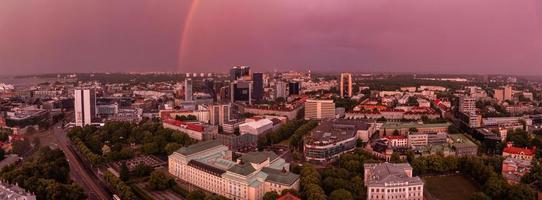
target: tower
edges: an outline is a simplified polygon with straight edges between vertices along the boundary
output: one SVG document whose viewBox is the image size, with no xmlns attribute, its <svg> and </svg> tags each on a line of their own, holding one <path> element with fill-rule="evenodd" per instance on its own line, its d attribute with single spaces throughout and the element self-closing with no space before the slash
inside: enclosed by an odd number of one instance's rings
<svg viewBox="0 0 542 200">
<path fill-rule="evenodd" d="M 341 73 L 340 76 L 340 97 L 346 97 L 344 96 L 351 97 L 352 97 L 352 75 L 349 73 Z M 345 86 L 345 83 L 347 85 Z"/>
</svg>

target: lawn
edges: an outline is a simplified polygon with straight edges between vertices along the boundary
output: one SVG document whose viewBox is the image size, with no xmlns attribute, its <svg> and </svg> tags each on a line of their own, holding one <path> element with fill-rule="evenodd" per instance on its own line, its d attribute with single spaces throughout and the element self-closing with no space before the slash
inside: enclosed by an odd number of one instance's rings
<svg viewBox="0 0 542 200">
<path fill-rule="evenodd" d="M 480 190 L 468 179 L 461 175 L 451 175 L 449 176 L 441 176 L 423 177 L 425 190 L 427 192 L 431 194 L 425 197 L 431 200 L 450 200 L 465 199 L 469 199 L 471 194 Z"/>
</svg>

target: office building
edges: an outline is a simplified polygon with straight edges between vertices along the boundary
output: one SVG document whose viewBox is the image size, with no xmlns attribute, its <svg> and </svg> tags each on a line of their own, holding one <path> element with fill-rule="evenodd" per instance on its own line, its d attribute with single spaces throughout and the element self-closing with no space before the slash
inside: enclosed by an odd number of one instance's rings
<svg viewBox="0 0 542 200">
<path fill-rule="evenodd" d="M 274 97 L 279 98 L 287 98 L 289 93 L 288 92 L 288 84 L 285 82 L 281 81 L 277 81 L 275 84 L 276 87 L 275 88 L 276 96 Z"/>
<path fill-rule="evenodd" d="M 230 87 L 231 93 L 230 91 L 231 102 L 237 102 L 235 101 L 244 102 L 251 104 L 252 94 L 252 89 L 253 85 L 252 81 L 244 81 L 240 80 L 231 83 Z"/>
<path fill-rule="evenodd" d="M 226 122 L 230 121 L 231 109 L 231 104 L 214 104 L 216 105 L 211 105 L 208 107 L 210 114 L 209 113 L 209 118 L 210 124 L 214 125 L 218 125 L 222 126 Z"/>
<path fill-rule="evenodd" d="M 352 97 L 352 74 L 348 73 L 341 73 L 340 76 L 340 97 Z"/>
<path fill-rule="evenodd" d="M 233 81 L 248 77 L 250 77 L 250 67 L 246 66 L 236 66 L 231 69 L 230 70 L 230 81 L 234 82 Z"/>
<path fill-rule="evenodd" d="M 74 91 L 75 103 L 74 101 L 75 121 L 75 126 L 81 126 L 90 125 L 95 117 L 96 115 L 96 97 L 94 89 L 77 89 Z"/>
<path fill-rule="evenodd" d="M 289 95 L 299 95 L 300 93 L 300 83 L 298 82 L 290 82 L 289 81 L 288 86 Z"/>
<path fill-rule="evenodd" d="M 413 168 L 407 163 L 385 163 L 376 163 L 364 164 L 364 182 L 367 189 L 367 199 L 370 200 L 423 200 L 424 183 L 420 177 L 413 177 Z"/>
<path fill-rule="evenodd" d="M 252 98 L 257 101 L 259 101 L 263 98 L 264 94 L 264 86 L 263 73 L 254 73 L 252 74 L 253 86 L 253 93 Z"/>
<path fill-rule="evenodd" d="M 192 184 L 211 193 L 220 195 L 230 199 L 245 200 L 261 200 L 267 192 L 275 191 L 279 193 L 285 189 L 299 189 L 299 175 L 289 172 L 289 163 L 274 153 L 269 151 L 255 152 L 246 153 L 234 162 L 232 158 L 232 153 L 227 147 L 216 140 L 212 140 L 198 143 L 187 147 L 181 148 L 169 156 L 168 169 L 169 173 L 182 180 Z"/>
<path fill-rule="evenodd" d="M 331 100 L 327 100 L 308 99 L 305 103 L 305 118 L 308 119 L 330 119 L 335 118 L 335 103 Z"/>
<path fill-rule="evenodd" d="M 185 101 L 192 101 L 193 99 L 193 83 L 191 79 L 185 79 L 184 84 L 184 93 Z"/>
</svg>

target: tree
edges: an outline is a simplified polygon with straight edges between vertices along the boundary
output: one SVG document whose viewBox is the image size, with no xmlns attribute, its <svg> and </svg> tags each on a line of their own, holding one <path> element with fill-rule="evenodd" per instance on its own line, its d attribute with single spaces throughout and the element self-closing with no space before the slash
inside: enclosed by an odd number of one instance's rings
<svg viewBox="0 0 542 200">
<path fill-rule="evenodd" d="M 183 146 L 177 143 L 171 142 L 173 143 L 168 143 L 165 147 L 165 149 L 164 149 L 168 155 L 170 155 L 174 152 L 181 148 Z"/>
<path fill-rule="evenodd" d="M 453 134 L 460 133 L 459 129 L 454 125 L 450 125 L 448 128 L 448 132 L 449 134 Z"/>
<path fill-rule="evenodd" d="M 344 189 L 340 189 L 333 191 L 330 196 L 330 200 L 353 200 L 352 194 L 348 191 Z"/>
<path fill-rule="evenodd" d="M 511 200 L 526 200 L 531 199 L 531 200 L 535 199 L 536 195 L 534 191 L 528 186 L 523 184 L 515 184 L 517 185 L 513 185 L 508 188 L 506 198 L 504 199 Z"/>
<path fill-rule="evenodd" d="M 279 196 L 279 194 L 275 191 L 270 191 L 272 192 L 268 192 L 264 194 L 263 199 L 264 200 L 276 200 Z"/>
<path fill-rule="evenodd" d="M 12 153 L 16 154 L 21 155 L 27 152 L 31 147 L 29 141 L 25 140 L 17 140 L 12 143 Z"/>
<path fill-rule="evenodd" d="M 206 197 L 205 193 L 203 191 L 199 190 L 195 190 L 191 192 L 190 192 L 187 197 L 187 200 L 204 200 Z"/>
<path fill-rule="evenodd" d="M 477 192 L 473 193 L 469 199 L 472 200 L 491 200 L 491 198 L 485 194 L 481 192 Z"/>
<path fill-rule="evenodd" d="M 138 164 L 134 169 L 133 174 L 138 177 L 142 177 L 149 176 L 152 172 L 154 169 L 150 166 L 143 164 Z"/>
<path fill-rule="evenodd" d="M 0 149 L 0 160 L 3 160 L 5 155 L 5 151 L 1 148 Z"/>
<path fill-rule="evenodd" d="M 149 183 L 150 187 L 154 190 L 164 190 L 169 188 L 173 185 L 174 181 L 171 178 L 159 171 L 153 171 L 150 176 L 149 179 Z"/>
<path fill-rule="evenodd" d="M 396 128 L 392 133 L 393 136 L 397 136 L 401 134 L 400 133 Z"/>
<path fill-rule="evenodd" d="M 393 152 L 391 156 L 390 161 L 392 163 L 399 163 L 403 162 L 400 157 L 400 156 L 397 152 Z"/>
<path fill-rule="evenodd" d="M 489 178 L 483 186 L 483 190 L 485 194 L 494 199 L 501 197 L 505 189 L 506 188 L 503 188 L 505 185 L 503 180 L 496 176 L 493 176 Z"/>
<path fill-rule="evenodd" d="M 119 178 L 123 181 L 127 181 L 129 178 L 129 170 L 126 164 L 126 162 L 122 162 L 119 170 Z"/>
<path fill-rule="evenodd" d="M 418 132 L 418 129 L 414 127 L 410 127 L 412 128 L 409 128 L 409 132 Z"/>
</svg>

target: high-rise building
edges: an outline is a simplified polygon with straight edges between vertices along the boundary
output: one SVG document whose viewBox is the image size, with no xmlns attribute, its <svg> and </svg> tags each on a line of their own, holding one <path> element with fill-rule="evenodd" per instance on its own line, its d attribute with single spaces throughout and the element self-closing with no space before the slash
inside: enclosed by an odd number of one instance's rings
<svg viewBox="0 0 542 200">
<path fill-rule="evenodd" d="M 494 89 L 494 97 L 496 100 L 500 102 L 508 100 L 512 100 L 513 95 L 513 91 L 511 86 L 505 86 L 502 88 L 498 89 Z"/>
<path fill-rule="evenodd" d="M 289 95 L 299 95 L 300 93 L 300 83 L 298 82 L 290 82 L 288 83 Z"/>
<path fill-rule="evenodd" d="M 211 78 L 204 80 L 204 88 L 205 92 L 206 92 L 212 96 L 214 102 L 218 101 L 217 100 L 217 91 L 215 89 L 215 83 L 213 79 Z"/>
<path fill-rule="evenodd" d="M 209 111 L 210 113 L 209 118 L 210 124 L 214 125 L 218 125 L 222 126 L 226 122 L 230 121 L 231 105 L 229 104 L 217 104 L 209 106 Z"/>
<path fill-rule="evenodd" d="M 74 104 L 75 116 L 75 126 L 83 126 L 91 124 L 96 115 L 96 97 L 94 89 L 76 89 L 74 93 L 75 100 Z"/>
<path fill-rule="evenodd" d="M 305 118 L 308 119 L 330 119 L 335 118 L 335 103 L 331 100 L 325 100 L 308 99 L 305 103 Z"/>
<path fill-rule="evenodd" d="M 276 96 L 274 97 L 278 98 L 280 97 L 283 98 L 287 98 L 288 96 L 288 84 L 285 82 L 281 81 L 277 81 L 275 84 L 276 88 L 275 87 Z"/>
<path fill-rule="evenodd" d="M 185 101 L 192 101 L 193 99 L 193 83 L 191 79 L 185 79 L 184 85 Z"/>
<path fill-rule="evenodd" d="M 254 73 L 252 74 L 253 86 L 253 94 L 252 96 L 254 100 L 258 101 L 262 99 L 263 98 L 264 90 L 264 86 L 263 73 Z"/>
<path fill-rule="evenodd" d="M 471 114 L 476 112 L 476 98 L 469 96 L 461 96 L 459 99 L 459 111 L 466 114 Z"/>
<path fill-rule="evenodd" d="M 252 88 L 253 86 L 252 81 L 245 81 L 239 80 L 231 83 L 230 87 L 231 93 L 230 91 L 231 102 L 239 101 L 242 102 L 246 102 L 250 104 L 251 104 L 252 94 Z"/>
<path fill-rule="evenodd" d="M 230 81 L 234 81 L 244 77 L 250 77 L 250 67 L 246 66 L 235 66 L 231 69 L 230 70 Z"/>
<path fill-rule="evenodd" d="M 341 73 L 340 76 L 340 97 L 352 97 L 352 74 L 348 73 Z"/>
</svg>

